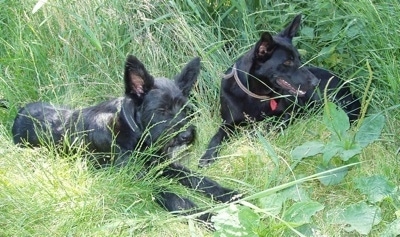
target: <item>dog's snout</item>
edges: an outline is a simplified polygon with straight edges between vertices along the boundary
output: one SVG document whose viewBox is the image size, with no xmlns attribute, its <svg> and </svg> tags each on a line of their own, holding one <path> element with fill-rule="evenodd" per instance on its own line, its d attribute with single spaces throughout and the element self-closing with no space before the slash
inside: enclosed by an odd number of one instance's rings
<svg viewBox="0 0 400 237">
<path fill-rule="evenodd" d="M 190 143 L 194 138 L 194 134 L 192 130 L 191 129 L 187 129 L 189 130 L 183 132 L 179 134 L 179 140 L 183 143 Z"/>
<path fill-rule="evenodd" d="M 309 79 L 309 82 L 312 87 L 316 87 L 319 83 L 319 81 L 320 81 L 317 77 L 313 76 Z"/>
</svg>

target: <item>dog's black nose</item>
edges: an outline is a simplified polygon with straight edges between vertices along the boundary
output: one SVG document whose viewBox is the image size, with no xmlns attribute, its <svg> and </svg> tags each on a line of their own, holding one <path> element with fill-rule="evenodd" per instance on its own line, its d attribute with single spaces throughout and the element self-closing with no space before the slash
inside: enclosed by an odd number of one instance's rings
<svg viewBox="0 0 400 237">
<path fill-rule="evenodd" d="M 319 83 L 320 81 L 321 80 L 314 76 L 309 80 L 312 87 L 316 87 Z"/>
<path fill-rule="evenodd" d="M 180 133 L 178 137 L 179 137 L 180 142 L 185 143 L 189 143 L 193 140 L 194 136 L 193 132 L 189 129 L 188 131 L 183 131 L 185 132 Z"/>
</svg>

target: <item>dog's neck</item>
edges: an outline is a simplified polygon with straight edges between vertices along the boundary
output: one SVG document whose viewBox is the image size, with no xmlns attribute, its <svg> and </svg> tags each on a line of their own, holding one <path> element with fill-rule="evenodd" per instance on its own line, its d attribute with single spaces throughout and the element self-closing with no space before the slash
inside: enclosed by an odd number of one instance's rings
<svg viewBox="0 0 400 237">
<path fill-rule="evenodd" d="M 275 95 L 273 92 L 273 90 L 271 90 L 269 85 L 264 82 L 264 80 L 262 80 L 258 77 L 251 74 L 248 74 L 247 76 L 248 88 L 254 93 L 259 95 L 268 96 L 269 98 L 273 98 Z"/>
<path fill-rule="evenodd" d="M 263 100 L 267 100 L 271 99 L 271 97 L 263 93 L 264 94 L 257 94 L 251 91 L 255 89 L 254 88 L 251 90 L 247 88 L 246 87 L 240 80 L 240 79 L 238 75 L 238 71 L 236 67 L 236 65 L 235 63 L 232 67 L 231 71 L 229 74 L 225 74 L 223 77 L 224 79 L 228 79 L 233 77 L 238 85 L 245 93 L 251 97 Z M 249 81 L 248 80 L 249 86 L 249 88 L 256 87 L 254 84 Z"/>
<path fill-rule="evenodd" d="M 268 88 L 267 86 L 262 83 L 257 79 L 253 80 L 247 80 L 248 82 L 248 88 L 241 82 L 239 77 L 238 75 L 238 71 L 236 67 L 236 64 L 234 64 L 231 69 L 230 73 L 223 76 L 224 79 L 229 79 L 233 77 L 235 80 L 238 86 L 248 95 L 253 98 L 269 101 L 270 102 L 270 106 L 273 111 L 277 108 L 278 104 L 276 100 L 268 95 L 273 91 L 270 90 L 264 90 L 266 89 L 261 90 L 258 88 Z"/>
</svg>

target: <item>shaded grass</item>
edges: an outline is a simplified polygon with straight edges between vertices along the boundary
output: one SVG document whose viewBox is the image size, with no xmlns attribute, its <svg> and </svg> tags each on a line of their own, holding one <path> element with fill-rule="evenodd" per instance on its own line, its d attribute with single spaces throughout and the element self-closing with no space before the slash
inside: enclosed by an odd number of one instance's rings
<svg viewBox="0 0 400 237">
<path fill-rule="evenodd" d="M 158 190 L 164 187 L 173 188 L 178 194 L 191 195 L 171 181 L 160 179 L 154 180 L 153 175 L 147 175 L 139 179 L 136 178 L 137 170 L 123 170 L 119 172 L 108 170 L 95 170 L 91 168 L 78 152 L 76 156 L 62 157 L 55 151 L 44 148 L 32 150 L 20 148 L 16 149 L 1 149 L 2 159 L 0 163 L 1 169 L 0 187 L 2 204 L 0 210 L 4 215 L 0 216 L 1 229 L 0 233 L 4 236 L 42 236 L 47 235 L 104 236 L 127 235 L 131 234 L 147 236 L 174 236 L 183 234 L 187 232 L 183 221 L 171 221 L 171 216 L 154 202 Z M 1 147 L 7 148 L 13 146 L 10 142 L 5 142 L 5 138 L 1 137 Z M 198 229 L 199 233 L 206 230 Z"/>
<path fill-rule="evenodd" d="M 303 55 L 304 61 L 331 69 L 350 82 L 357 95 L 362 96 L 368 80 L 367 59 L 374 73 L 370 92 L 374 92 L 369 111 L 383 111 L 387 119 L 385 130 L 380 141 L 367 148 L 360 156 L 361 166 L 353 169 L 342 184 L 326 188 L 315 181 L 305 184 L 313 199 L 325 203 L 326 209 L 356 202 L 364 197 L 352 188 L 351 180 L 355 177 L 378 173 L 399 184 L 398 157 L 394 154 L 400 145 L 399 98 L 400 90 L 398 61 L 399 43 L 396 30 L 400 25 L 397 15 L 400 9 L 398 1 L 381 2 L 359 1 L 350 2 L 317 0 L 311 3 L 296 1 L 289 4 L 278 1 L 268 2 L 266 6 L 257 1 L 252 5 L 243 5 L 244 1 L 219 2 L 215 1 L 168 1 L 116 2 L 96 0 L 84 0 L 73 4 L 52 0 L 35 14 L 30 14 L 35 1 L 27 1 L 17 5 L 7 1 L 0 2 L 0 97 L 8 100 L 10 109 L 0 108 L 0 213 L 0 235 L 11 236 L 44 235 L 111 236 L 166 236 L 211 235 L 204 227 L 172 217 L 154 203 L 156 190 L 170 186 L 178 192 L 194 199 L 201 205 L 209 207 L 207 200 L 177 185 L 171 180 L 153 179 L 154 170 L 142 180 L 134 180 L 129 172 L 94 171 L 87 166 L 80 153 L 67 156 L 48 149 L 20 149 L 11 144 L 10 128 L 18 107 L 28 102 L 41 100 L 78 107 L 88 106 L 108 98 L 122 95 L 122 70 L 126 54 L 135 54 L 155 76 L 173 77 L 186 62 L 196 55 L 202 57 L 202 73 L 191 99 L 200 113 L 194 122 L 198 129 L 197 141 L 191 149 L 189 166 L 196 169 L 198 160 L 220 123 L 218 99 L 220 76 L 236 58 L 250 48 L 263 30 L 276 32 L 291 20 L 294 15 L 303 12 L 304 20 L 300 35 L 295 40 Z M 315 115 L 297 120 L 285 130 L 278 129 L 270 131 L 266 122 L 240 129 L 222 149 L 220 160 L 210 168 L 199 172 L 249 195 L 290 181 L 295 177 L 315 174 L 316 161 L 308 160 L 291 170 L 290 150 L 309 140 L 326 140 L 329 135 L 322 125 L 320 115 Z M 313 221 L 329 236 L 347 235 L 342 227 L 329 225 L 325 222 L 322 213 Z M 384 202 L 384 221 L 391 222 L 398 208 Z M 262 133 L 278 156 L 273 159 L 256 133 Z M 283 233 L 279 221 L 270 221 L 269 226 L 272 233 Z M 384 227 L 384 223 L 374 229 L 373 235 L 378 235 Z"/>
</svg>

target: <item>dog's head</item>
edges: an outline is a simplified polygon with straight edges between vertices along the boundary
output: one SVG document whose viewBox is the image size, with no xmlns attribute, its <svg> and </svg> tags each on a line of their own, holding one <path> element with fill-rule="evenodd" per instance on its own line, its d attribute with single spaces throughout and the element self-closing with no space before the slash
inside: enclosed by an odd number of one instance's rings
<svg viewBox="0 0 400 237">
<path fill-rule="evenodd" d="M 284 30 L 273 37 L 268 31 L 263 33 L 248 57 L 251 57 L 250 74 L 254 76 L 266 84 L 272 90 L 281 94 L 288 94 L 301 97 L 305 95 L 307 90 L 313 90 L 319 81 L 310 71 L 303 66 L 300 60 L 300 56 L 298 50 L 293 46 L 292 41 L 293 38 L 298 31 L 301 19 L 301 15 L 297 15 L 294 19 Z"/>
<path fill-rule="evenodd" d="M 125 68 L 125 78 L 126 94 L 122 105 L 121 112 L 123 118 L 136 136 L 142 136 L 142 142 L 145 144 L 134 144 L 140 146 L 144 145 L 147 146 L 155 145 L 161 147 L 161 152 L 166 153 L 172 148 L 189 144 L 194 140 L 195 134 L 194 126 L 188 124 L 192 115 L 188 101 L 188 97 L 191 90 L 196 81 L 200 71 L 200 58 L 195 58 L 189 62 L 173 80 L 165 78 L 158 78 L 154 79 L 147 71 L 142 63 L 135 56 L 128 56 Z"/>
</svg>

